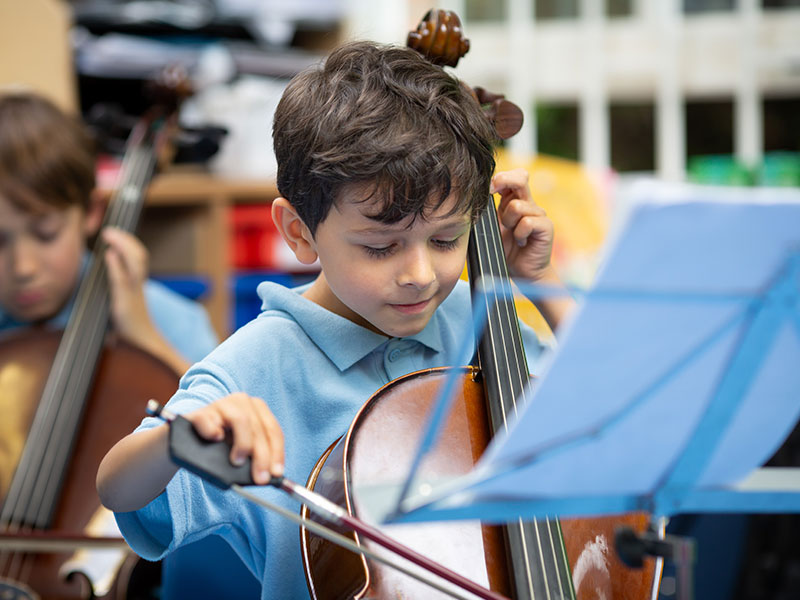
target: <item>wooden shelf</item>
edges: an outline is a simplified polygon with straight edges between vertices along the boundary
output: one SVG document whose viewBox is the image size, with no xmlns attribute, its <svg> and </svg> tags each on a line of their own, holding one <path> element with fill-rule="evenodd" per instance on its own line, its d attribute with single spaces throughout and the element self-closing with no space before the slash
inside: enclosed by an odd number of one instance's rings
<svg viewBox="0 0 800 600">
<path fill-rule="evenodd" d="M 148 189 L 138 235 L 150 252 L 150 273 L 158 276 L 181 275 L 196 275 L 207 279 L 210 285 L 209 293 L 201 300 L 209 313 L 213 325 L 222 340 L 231 333 L 232 295 L 230 282 L 233 275 L 231 249 L 231 213 L 233 205 L 251 203 L 270 203 L 278 194 L 274 181 L 268 180 L 228 179 L 200 171 L 176 169 L 156 176 Z M 110 197 L 110 190 L 104 190 L 105 198 Z"/>
</svg>

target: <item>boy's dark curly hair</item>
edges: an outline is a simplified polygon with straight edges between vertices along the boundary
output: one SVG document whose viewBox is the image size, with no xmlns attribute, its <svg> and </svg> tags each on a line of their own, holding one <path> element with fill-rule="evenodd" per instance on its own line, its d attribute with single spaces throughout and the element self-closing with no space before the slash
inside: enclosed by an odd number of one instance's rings
<svg viewBox="0 0 800 600">
<path fill-rule="evenodd" d="M 277 185 L 281 195 L 290 201 L 313 234 L 339 196 L 344 185 L 367 183 L 368 196 L 356 200 L 377 200 L 378 211 L 370 216 L 383 223 L 396 223 L 411 215 L 424 218 L 454 191 L 460 199 L 453 212 L 465 212 L 475 218 L 488 202 L 490 178 L 494 170 L 494 146 L 497 136 L 474 96 L 458 80 L 411 49 L 368 42 L 352 42 L 333 51 L 322 65 L 302 72 L 289 83 L 275 113 L 273 135 L 278 167 Z"/>
</svg>

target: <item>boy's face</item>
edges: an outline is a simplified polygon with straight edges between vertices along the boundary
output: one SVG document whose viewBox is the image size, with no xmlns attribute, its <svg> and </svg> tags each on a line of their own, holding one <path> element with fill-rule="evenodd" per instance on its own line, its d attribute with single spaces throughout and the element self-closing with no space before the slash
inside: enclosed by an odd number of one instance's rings
<svg viewBox="0 0 800 600">
<path fill-rule="evenodd" d="M 65 209 L 46 208 L 42 213 L 31 213 L 18 209 L 0 195 L 0 306 L 15 319 L 24 322 L 33 322 L 45 320 L 56 315 L 72 295 L 78 279 L 87 233 L 87 222 L 84 209 L 75 205 Z"/>
<path fill-rule="evenodd" d="M 348 201 L 348 194 L 359 190 L 345 188 L 340 199 L 317 229 L 313 242 L 323 273 L 314 292 L 314 300 L 330 310 L 374 331 L 393 337 L 401 337 L 416 334 L 424 328 L 438 307 L 451 292 L 463 271 L 471 222 L 468 214 L 447 215 L 457 200 L 452 194 L 441 207 L 426 219 L 410 218 L 392 225 L 383 224 L 369 217 L 377 209 L 369 202 Z M 357 193 L 349 197 L 355 199 L 363 197 Z"/>
</svg>

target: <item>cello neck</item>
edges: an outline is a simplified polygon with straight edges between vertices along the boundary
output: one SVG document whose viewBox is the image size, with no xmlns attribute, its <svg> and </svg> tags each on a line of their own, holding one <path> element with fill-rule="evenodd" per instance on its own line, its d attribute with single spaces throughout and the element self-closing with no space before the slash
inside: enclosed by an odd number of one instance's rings
<svg viewBox="0 0 800 600">
<path fill-rule="evenodd" d="M 473 293 L 473 310 L 482 311 L 486 320 L 484 330 L 478 341 L 478 354 L 491 429 L 494 433 L 508 427 L 508 422 L 518 408 L 518 402 L 525 402 L 530 376 L 526 359 L 494 202 L 490 200 L 471 232 L 468 254 L 468 270 Z M 575 595 L 561 529 L 557 519 L 546 518 L 532 522 L 519 521 L 505 525 L 504 530 L 510 562 L 509 569 L 516 600 L 540 598 L 573 599 Z"/>
<path fill-rule="evenodd" d="M 522 341 L 510 278 L 505 260 L 494 201 L 490 201 L 486 210 L 482 213 L 471 232 L 468 256 L 468 271 L 473 293 L 474 310 L 482 312 L 486 319 L 484 331 L 478 342 L 478 355 L 489 407 L 490 420 L 493 433 L 506 428 L 508 419 L 516 410 L 517 399 L 523 398 L 529 378 L 529 371 Z"/>
</svg>

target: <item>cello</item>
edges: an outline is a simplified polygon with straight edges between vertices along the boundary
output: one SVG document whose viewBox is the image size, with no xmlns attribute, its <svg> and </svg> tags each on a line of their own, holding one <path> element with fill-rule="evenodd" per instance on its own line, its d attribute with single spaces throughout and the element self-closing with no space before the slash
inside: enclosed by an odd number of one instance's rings
<svg viewBox="0 0 800 600">
<path fill-rule="evenodd" d="M 120 536 L 105 532 L 104 522 L 110 515 L 100 504 L 94 483 L 98 464 L 109 448 L 140 422 L 140 400 L 154 394 L 169 394 L 177 387 L 178 373 L 161 361 L 107 333 L 109 291 L 103 259 L 105 244 L 98 238 L 76 296 L 70 318 L 63 333 L 37 326 L 9 336 L 0 343 L 0 398 L 3 408 L 2 472 L 11 476 L 0 477 L 0 597 L 12 599 L 81 599 L 94 597 L 125 598 L 138 562 Z M 136 229 L 148 184 L 167 145 L 178 99 L 187 93 L 185 83 L 176 70 L 167 71 L 155 91 L 162 95 L 157 104 L 142 118 L 130 136 L 118 183 L 106 210 L 103 226 L 115 226 L 128 232 Z M 120 551 L 108 579 L 97 583 L 77 561 L 76 551 L 108 546 Z"/>
<path fill-rule="evenodd" d="M 464 474 L 471 469 L 498 428 L 506 427 L 519 399 L 524 399 L 530 377 L 513 300 L 504 288 L 482 306 L 473 307 L 487 314 L 487 328 L 478 345 L 478 365 L 429 369 L 404 376 L 381 388 L 362 406 L 344 436 L 332 443 L 309 475 L 306 487 L 340 505 L 357 518 L 365 509 L 355 490 L 378 480 L 402 480 L 413 460 L 407 449 L 416 447 L 437 393 L 453 369 L 459 370 L 458 394 L 441 433 L 441 443 L 427 456 L 419 476 L 434 479 Z M 637 513 L 611 517 L 561 520 L 554 517 L 497 526 L 469 523 L 387 526 L 386 534 L 451 569 L 504 596 L 516 598 L 645 600 L 656 595 L 660 576 L 654 562 L 648 559 L 642 569 L 627 568 L 613 551 L 614 528 L 624 524 L 642 532 L 647 526 L 647 515 Z M 301 527 L 301 546 L 309 591 L 314 600 L 336 600 L 346 598 L 447 597 L 446 593 L 434 592 L 401 573 L 343 549 Z M 509 282 L 494 202 L 490 202 L 469 236 L 468 271 L 473 290 L 478 281 Z M 429 11 L 416 31 L 409 34 L 409 45 L 440 65 L 454 66 L 470 45 L 462 38 L 459 18 L 448 11 Z M 476 88 L 473 95 L 484 106 L 500 137 L 514 135 L 522 123 L 519 110 L 501 97 Z M 355 533 L 348 534 L 357 545 L 370 548 L 372 543 Z M 301 516 L 311 519 L 311 512 L 304 505 Z"/>
</svg>

